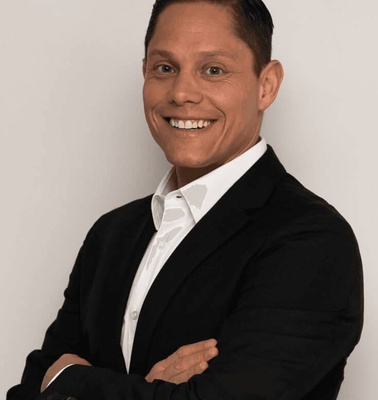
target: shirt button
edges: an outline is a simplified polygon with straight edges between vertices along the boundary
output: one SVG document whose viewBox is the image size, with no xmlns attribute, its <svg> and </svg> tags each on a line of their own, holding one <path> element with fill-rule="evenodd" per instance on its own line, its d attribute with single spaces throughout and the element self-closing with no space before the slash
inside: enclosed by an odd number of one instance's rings
<svg viewBox="0 0 378 400">
<path fill-rule="evenodd" d="M 131 314 L 131 316 L 134 321 L 138 319 L 138 312 L 137 311 L 133 311 Z"/>
<path fill-rule="evenodd" d="M 166 244 L 164 241 L 162 241 L 158 243 L 158 247 L 161 251 L 162 250 L 165 248 Z"/>
</svg>

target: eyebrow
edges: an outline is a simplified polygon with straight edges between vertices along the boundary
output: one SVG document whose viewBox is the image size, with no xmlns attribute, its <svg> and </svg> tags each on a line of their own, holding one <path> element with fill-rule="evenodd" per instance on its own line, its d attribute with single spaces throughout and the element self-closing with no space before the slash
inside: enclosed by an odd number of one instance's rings
<svg viewBox="0 0 378 400">
<path fill-rule="evenodd" d="M 212 51 L 203 51 L 196 53 L 202 58 L 203 58 L 226 57 L 234 60 L 236 58 L 235 57 L 232 53 L 221 50 L 216 50 Z M 174 59 L 175 57 L 174 53 L 170 52 L 171 51 L 157 49 L 148 53 L 147 57 L 158 56 Z"/>
</svg>

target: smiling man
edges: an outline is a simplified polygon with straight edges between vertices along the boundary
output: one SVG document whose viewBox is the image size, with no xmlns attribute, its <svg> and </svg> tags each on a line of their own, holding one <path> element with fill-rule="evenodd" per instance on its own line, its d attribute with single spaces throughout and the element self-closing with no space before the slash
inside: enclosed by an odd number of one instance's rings
<svg viewBox="0 0 378 400">
<path fill-rule="evenodd" d="M 305 188 L 286 171 L 260 134 L 264 112 L 276 98 L 283 76 L 282 64 L 271 59 L 272 18 L 261 0 L 224 0 L 202 1 L 159 0 L 155 3 L 146 37 L 146 55 L 143 62 L 145 115 L 152 135 L 172 165 L 153 196 L 135 201 L 105 215 L 91 229 L 81 249 L 69 281 L 64 304 L 56 320 L 48 330 L 41 350 L 30 353 L 21 384 L 8 391 L 8 400 L 33 400 L 42 389 L 41 399 L 74 397 L 80 400 L 212 400 L 233 399 L 330 400 L 336 398 L 342 381 L 345 361 L 359 340 L 362 326 L 362 273 L 358 246 L 349 225 L 332 206 Z"/>
<path fill-rule="evenodd" d="M 236 34 L 233 19 L 229 9 L 222 5 L 199 2 L 174 3 L 161 14 L 155 31 L 148 45 L 147 57 L 144 61 L 144 96 L 145 112 L 150 131 L 170 162 L 175 166 L 179 188 L 199 177 L 204 175 L 239 156 L 258 142 L 263 112 L 275 99 L 284 73 L 279 62 L 273 61 L 267 64 L 262 72 L 256 73 L 256 58 L 248 44 Z"/>
</svg>

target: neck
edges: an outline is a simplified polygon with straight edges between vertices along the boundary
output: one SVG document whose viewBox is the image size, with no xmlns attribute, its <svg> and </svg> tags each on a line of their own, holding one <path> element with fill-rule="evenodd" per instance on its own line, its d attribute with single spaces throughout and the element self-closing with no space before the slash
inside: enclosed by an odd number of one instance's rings
<svg viewBox="0 0 378 400">
<path fill-rule="evenodd" d="M 175 166 L 175 176 L 176 180 L 177 188 L 178 189 L 205 175 L 206 175 L 218 167 L 213 165 L 211 166 L 200 168 L 192 168 Z"/>
<path fill-rule="evenodd" d="M 225 163 L 221 163 L 219 164 L 214 164 L 203 167 L 198 168 L 194 168 L 179 166 L 175 165 L 175 174 L 176 184 L 177 190 L 184 186 L 201 177 L 211 172 Z M 244 149 L 231 158 L 227 162 L 228 162 L 247 151 L 257 143 L 260 141 L 260 137 L 257 134 L 257 138 L 251 141 L 251 143 Z"/>
</svg>

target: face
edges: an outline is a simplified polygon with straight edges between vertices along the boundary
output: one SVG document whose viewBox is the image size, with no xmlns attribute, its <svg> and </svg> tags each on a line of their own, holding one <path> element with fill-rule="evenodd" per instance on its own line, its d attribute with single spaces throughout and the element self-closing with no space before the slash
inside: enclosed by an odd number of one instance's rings
<svg viewBox="0 0 378 400">
<path fill-rule="evenodd" d="M 144 74 L 145 80 L 143 94 L 146 119 L 153 137 L 165 153 L 167 159 L 178 168 L 187 169 L 195 169 L 208 172 L 233 159 L 251 147 L 258 141 L 263 112 L 270 103 L 264 94 L 265 70 L 258 78 L 254 71 L 254 56 L 249 46 L 234 33 L 230 11 L 225 6 L 201 2 L 193 3 L 173 4 L 166 8 L 159 17 L 155 32 L 148 47 L 147 57 L 144 61 Z"/>
</svg>

